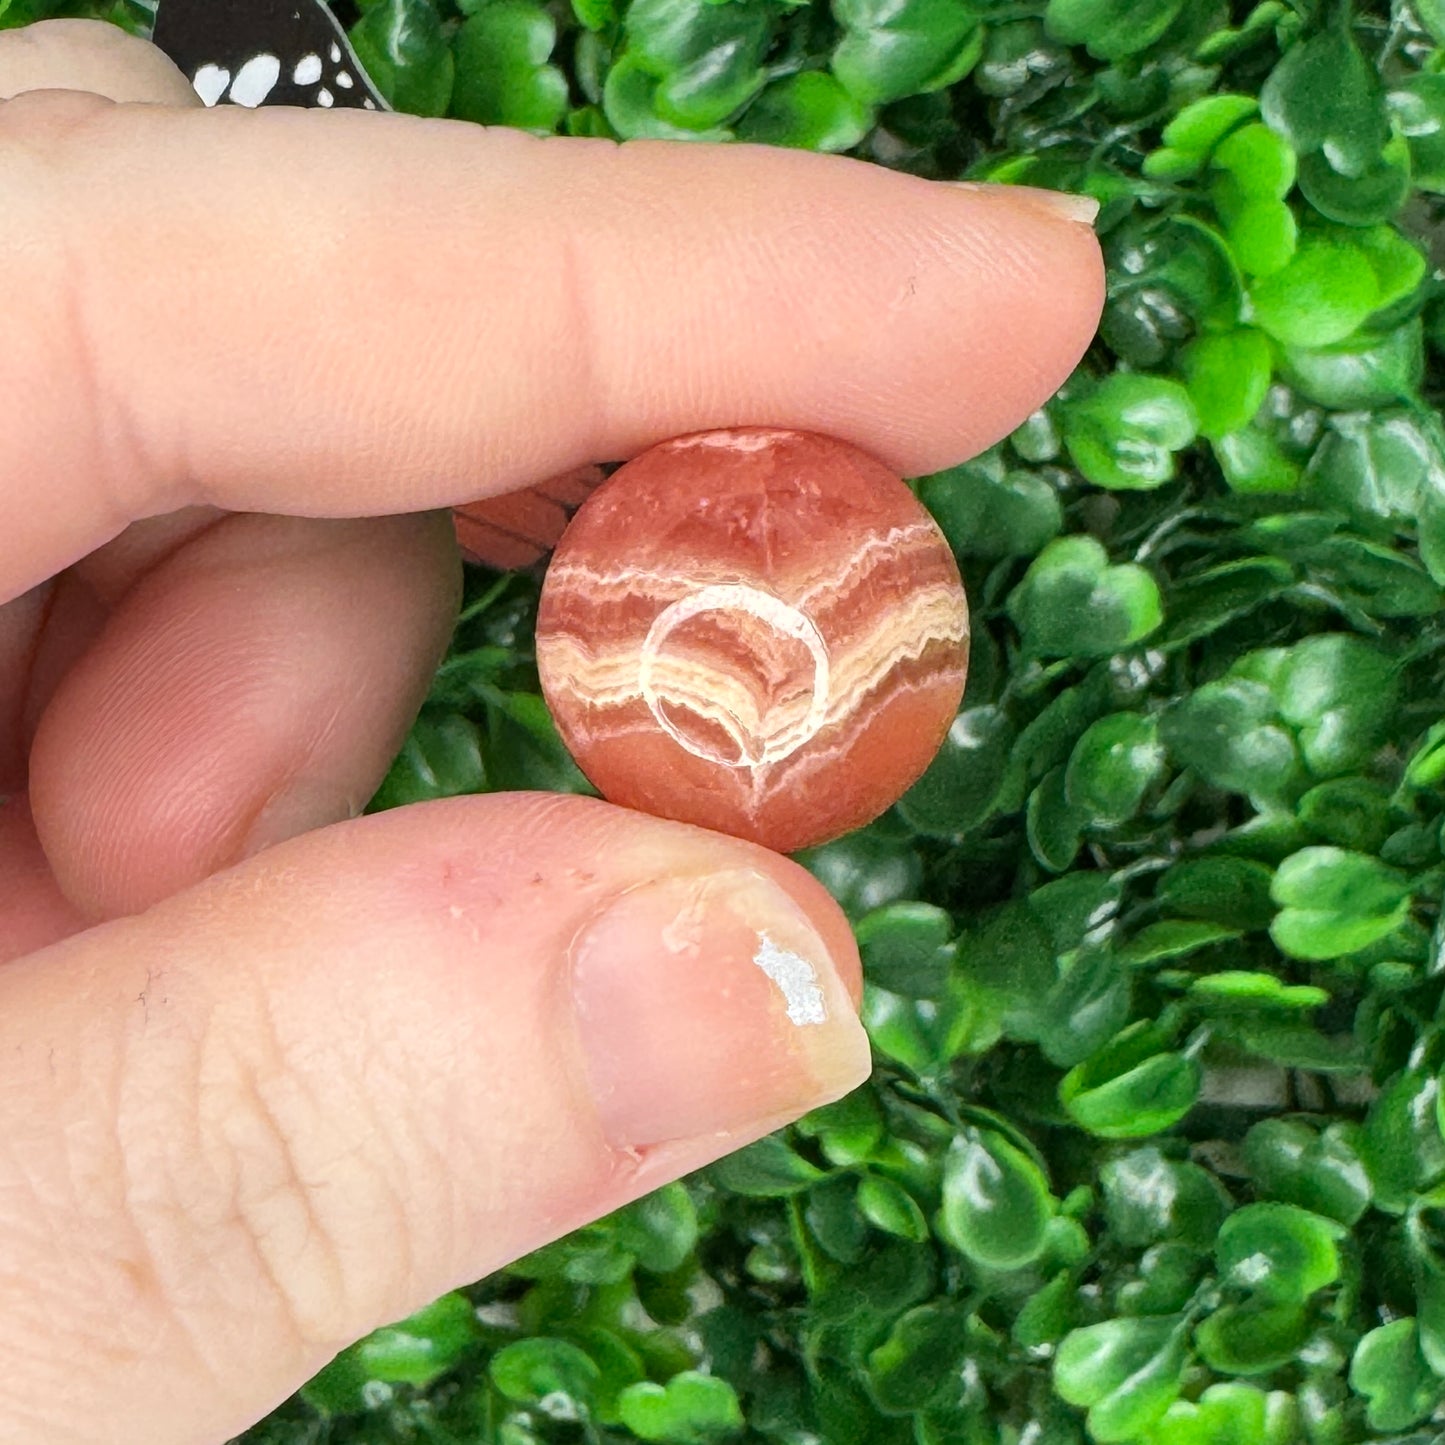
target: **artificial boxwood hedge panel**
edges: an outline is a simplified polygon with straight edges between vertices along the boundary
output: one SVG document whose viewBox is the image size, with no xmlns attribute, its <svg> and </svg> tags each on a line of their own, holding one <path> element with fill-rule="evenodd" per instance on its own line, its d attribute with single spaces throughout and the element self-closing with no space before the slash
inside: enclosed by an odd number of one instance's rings
<svg viewBox="0 0 1445 1445">
<path fill-rule="evenodd" d="M 848 1099 L 353 1346 L 248 1442 L 764 1442 L 836 1445 L 1273 1445 L 1435 1441 L 1445 1423 L 1445 928 L 1440 921 L 1445 780 L 1445 438 L 1436 409 L 1445 320 L 1432 263 L 1445 159 L 1445 1 L 1072 0 L 374 0 L 347 14 L 358 53 L 400 109 L 575 135 L 757 141 L 851 153 L 923 175 L 1025 182 L 1093 193 L 1110 276 L 1101 336 L 1062 394 L 987 455 L 916 484 L 960 557 L 978 629 L 968 695 L 940 757 L 881 822 L 803 858 L 853 916 L 865 961 L 876 1078 Z M 537 579 L 472 572 L 452 655 L 374 807 L 491 788 L 586 789 L 550 729 L 529 652 Z M 0 0 L 0 23 L 95 12 L 144 32 L 141 7 Z"/>
</svg>

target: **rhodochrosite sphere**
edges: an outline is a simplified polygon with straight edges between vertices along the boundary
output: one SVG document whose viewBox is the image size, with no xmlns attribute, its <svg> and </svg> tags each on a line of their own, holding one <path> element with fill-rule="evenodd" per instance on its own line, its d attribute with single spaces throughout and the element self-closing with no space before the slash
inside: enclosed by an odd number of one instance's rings
<svg viewBox="0 0 1445 1445">
<path fill-rule="evenodd" d="M 588 498 L 566 529 L 546 573 L 535 638 L 542 687 L 561 734 L 584 774 L 614 803 L 734 834 L 784 852 L 814 845 L 859 826 L 886 810 L 923 771 L 945 737 L 962 697 L 967 665 L 968 614 L 956 562 L 937 525 L 903 482 L 872 457 L 839 440 L 792 431 L 754 428 L 696 434 L 659 444 L 617 471 Z"/>
</svg>

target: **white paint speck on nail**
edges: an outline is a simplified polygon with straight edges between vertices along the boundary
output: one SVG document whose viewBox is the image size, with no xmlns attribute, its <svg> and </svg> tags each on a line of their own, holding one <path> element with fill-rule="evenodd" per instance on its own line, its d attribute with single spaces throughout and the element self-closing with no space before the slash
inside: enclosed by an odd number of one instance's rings
<svg viewBox="0 0 1445 1445">
<path fill-rule="evenodd" d="M 796 1025 L 824 1024 L 828 1017 L 824 995 L 815 968 L 804 957 L 781 946 L 766 934 L 762 934 L 754 962 L 780 989 L 786 1001 L 788 1018 Z"/>
</svg>

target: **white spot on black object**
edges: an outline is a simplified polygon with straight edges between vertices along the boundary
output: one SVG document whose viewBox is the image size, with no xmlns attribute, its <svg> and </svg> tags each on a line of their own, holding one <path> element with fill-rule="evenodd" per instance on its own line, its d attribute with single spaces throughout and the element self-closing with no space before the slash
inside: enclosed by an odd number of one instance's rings
<svg viewBox="0 0 1445 1445">
<path fill-rule="evenodd" d="M 201 100 L 208 107 L 216 105 L 231 83 L 231 74 L 229 70 L 214 64 L 206 64 L 199 69 L 193 79 L 193 87 Z"/>
<path fill-rule="evenodd" d="M 323 87 L 317 94 L 317 106 L 325 108 L 330 107 L 334 105 L 334 97 L 331 91 Z"/>
<path fill-rule="evenodd" d="M 240 69 L 230 87 L 229 96 L 233 103 L 249 108 L 260 106 L 275 87 L 281 71 L 280 59 L 273 54 L 262 53 L 251 58 Z"/>
<path fill-rule="evenodd" d="M 151 40 L 189 78 L 199 98 L 208 106 L 229 104 L 307 106 L 327 105 L 385 111 L 391 108 L 350 46 L 345 30 L 325 0 L 157 0 L 147 0 L 156 15 Z M 323 84 L 328 88 L 325 101 L 317 92 Z"/>
</svg>

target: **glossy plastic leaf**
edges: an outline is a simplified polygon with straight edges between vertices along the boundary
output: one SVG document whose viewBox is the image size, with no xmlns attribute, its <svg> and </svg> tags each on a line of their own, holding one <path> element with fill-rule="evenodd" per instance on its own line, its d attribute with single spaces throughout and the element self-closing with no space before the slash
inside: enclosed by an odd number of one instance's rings
<svg viewBox="0 0 1445 1445">
<path fill-rule="evenodd" d="M 1302 1120 L 1275 1118 L 1261 1120 L 1247 1134 L 1242 1148 L 1258 1193 L 1309 1210 L 1352 1226 L 1368 1207 L 1372 1193 L 1371 1181 L 1352 1138 L 1352 1125 L 1331 1124 L 1321 1134 Z"/>
<path fill-rule="evenodd" d="M 1373 1329 L 1358 1341 L 1349 1367 L 1349 1385 L 1367 1400 L 1366 1417 L 1371 1429 L 1390 1432 L 1407 1429 L 1428 1417 L 1445 1393 L 1445 1383 L 1432 1372 L 1421 1353 L 1416 1320 L 1406 1316 Z"/>
<path fill-rule="evenodd" d="M 1200 337 L 1183 350 L 1180 360 L 1185 380 L 1199 419 L 1200 434 L 1215 439 L 1247 425 L 1261 408 L 1271 380 L 1273 360 L 1269 342 L 1262 333 L 1249 327 Z"/>
<path fill-rule="evenodd" d="M 1225 1219 L 1215 1246 L 1215 1260 L 1223 1280 L 1258 1297 L 1277 1302 L 1300 1302 L 1339 1279 L 1341 1265 L 1337 1242 L 1344 1230 L 1337 1221 L 1287 1203 L 1262 1202 L 1245 1205 Z"/>
<path fill-rule="evenodd" d="M 1198 1098 L 1202 1080 L 1200 1067 L 1195 1059 L 1171 1050 L 1156 1051 L 1147 1029 L 1131 1029 L 1066 1074 L 1059 1087 L 1059 1100 L 1071 1118 L 1083 1129 L 1100 1137 L 1116 1139 L 1142 1138 L 1168 1128 L 1184 1117 Z"/>
<path fill-rule="evenodd" d="M 1045 28 L 1054 39 L 1070 45 L 1082 44 L 1099 60 L 1116 60 L 1146 49 L 1163 35 L 1183 8 L 1185 0 L 1049 0 L 1044 16 Z"/>
<path fill-rule="evenodd" d="M 1150 573 L 1136 564 L 1110 565 L 1104 548 L 1092 537 L 1077 535 L 1052 541 L 1038 556 L 1008 600 L 1008 610 L 1031 652 L 1043 656 L 1104 656 L 1145 638 L 1159 626 L 1163 616 L 1158 587 Z"/>
<path fill-rule="evenodd" d="M 847 91 L 831 74 L 823 71 L 808 71 L 773 82 L 756 97 L 736 126 L 738 139 L 752 143 L 795 147 L 821 152 L 839 152 L 852 149 L 862 141 L 875 124 L 875 111 Z"/>
<path fill-rule="evenodd" d="M 1329 846 L 1301 849 L 1282 862 L 1272 884 L 1272 898 L 1281 908 L 1269 931 L 1281 950 L 1294 958 L 1323 960 L 1358 951 L 1393 932 L 1409 915 L 1410 885 L 1408 878 L 1372 857 Z"/>
<path fill-rule="evenodd" d="M 848 92 L 866 105 L 876 105 L 940 89 L 966 76 L 981 54 L 983 38 L 975 9 L 965 0 L 832 0 L 833 14 L 845 32 L 832 56 L 831 69 Z"/>
<path fill-rule="evenodd" d="M 1087 814 L 1093 825 L 1106 826 L 1122 823 L 1133 816 L 1163 772 L 1165 759 L 1153 718 L 1137 713 L 1114 713 L 1093 723 L 1075 745 L 1065 772 L 1064 789 L 1067 802 Z"/>
<path fill-rule="evenodd" d="M 556 39 L 556 21 L 534 0 L 495 0 L 466 18 L 452 42 L 457 71 L 451 102 L 451 115 L 486 125 L 503 125 L 549 133 L 556 129 L 568 106 L 568 83 L 562 72 L 549 62 Z"/>
<path fill-rule="evenodd" d="M 736 1434 L 745 1424 L 735 1388 L 722 1378 L 689 1370 L 673 1375 L 664 1386 L 648 1380 L 629 1386 L 618 1398 L 618 1412 L 621 1423 L 641 1440 L 669 1445 L 701 1445 Z"/>
<path fill-rule="evenodd" d="M 1071 1332 L 1060 1344 L 1054 1361 L 1054 1382 L 1057 1393 L 1069 1403 L 1088 1409 L 1089 1436 L 1101 1445 L 1136 1439 L 1157 1422 L 1178 1396 L 1187 1359 L 1187 1323 L 1181 1315 L 1152 1318 L 1115 1318 Z"/>
<path fill-rule="evenodd" d="M 1196 437 L 1200 422 L 1188 390 L 1168 378 L 1116 372 L 1078 402 L 1071 403 L 1064 411 L 1064 441 L 1076 465 L 1088 480 L 1105 487 L 1124 490 L 1153 489 L 1175 475 L 1175 455 Z"/>
<path fill-rule="evenodd" d="M 769 1135 L 725 1157 L 710 1167 L 712 1177 L 722 1187 L 734 1193 L 752 1197 L 776 1197 L 797 1193 L 823 1179 L 823 1173 L 799 1155 L 776 1135 Z"/>
<path fill-rule="evenodd" d="M 1164 1242 L 1182 1244 L 1196 1250 L 1209 1250 L 1231 1204 L 1215 1177 L 1195 1162 L 1169 1157 L 1157 1146 L 1144 1146 L 1108 1160 L 1101 1171 L 1105 1216 L 1112 1236 L 1126 1248 L 1140 1248 Z"/>
<path fill-rule="evenodd" d="M 1332 237 L 1312 236 L 1302 242 L 1287 265 L 1257 280 L 1250 291 L 1255 323 L 1273 338 L 1288 346 L 1317 347 L 1339 342 L 1351 335 L 1380 304 L 1380 293 L 1375 273 L 1366 255 L 1357 246 Z"/>
<path fill-rule="evenodd" d="M 1056 1207 L 1045 1177 L 1033 1160 L 997 1133 L 970 1129 L 956 1139 L 945 1161 L 939 1232 L 955 1249 L 977 1263 L 993 1269 L 1018 1269 L 1037 1258 L 1044 1245 L 1048 1223 Z"/>
<path fill-rule="evenodd" d="M 545 1398 L 560 1395 L 586 1408 L 595 1395 L 601 1372 L 589 1355 L 576 1345 L 562 1339 L 535 1336 L 507 1344 L 493 1356 L 489 1365 L 489 1373 L 493 1384 L 504 1397 L 520 1404 L 534 1405 Z"/>
</svg>

